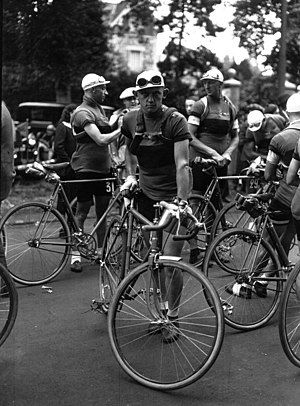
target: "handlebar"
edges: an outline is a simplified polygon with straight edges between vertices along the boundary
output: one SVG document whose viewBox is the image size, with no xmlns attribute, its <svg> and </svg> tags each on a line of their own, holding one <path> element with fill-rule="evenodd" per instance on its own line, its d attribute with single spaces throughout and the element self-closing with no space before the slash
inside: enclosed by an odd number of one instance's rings
<svg viewBox="0 0 300 406">
<path fill-rule="evenodd" d="M 173 203 L 169 203 L 162 201 L 158 204 L 165 209 L 160 219 L 158 224 L 145 225 L 141 228 L 146 231 L 157 231 L 162 230 L 169 226 L 173 219 L 174 218 L 179 218 L 180 215 L 184 215 L 189 218 L 194 222 L 194 228 L 191 233 L 183 235 L 174 235 L 173 238 L 176 241 L 185 240 L 189 240 L 195 238 L 199 230 L 202 226 L 202 222 L 201 224 L 196 217 L 192 214 L 191 209 L 187 206 L 183 208 Z"/>
</svg>

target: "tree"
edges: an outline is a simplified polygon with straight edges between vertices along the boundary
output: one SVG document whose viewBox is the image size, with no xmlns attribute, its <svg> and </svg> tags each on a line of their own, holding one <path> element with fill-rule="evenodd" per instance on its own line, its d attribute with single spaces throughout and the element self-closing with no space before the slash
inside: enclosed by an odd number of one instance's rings
<svg viewBox="0 0 300 406">
<path fill-rule="evenodd" d="M 287 72 L 291 74 L 294 81 L 299 75 L 299 67 L 300 65 L 299 52 L 300 29 L 299 0 L 240 0 L 235 3 L 236 8 L 233 21 L 235 34 L 240 38 L 240 45 L 246 48 L 251 56 L 256 57 L 264 53 L 264 42 L 267 35 L 275 35 L 279 30 L 281 26 L 281 21 L 285 22 L 283 17 L 287 17 L 287 31 L 284 23 L 281 32 L 281 39 L 278 40 L 273 50 L 264 63 L 265 66 L 271 65 L 274 71 L 280 72 L 283 77 L 286 69 L 282 69 L 282 58 L 286 58 L 287 62 L 286 66 Z M 280 56 L 280 49 L 286 42 L 287 53 Z M 287 14 L 282 17 L 283 5 L 287 7 Z"/>
<path fill-rule="evenodd" d="M 35 87 L 34 93 L 38 95 L 39 100 L 54 95 L 57 101 L 69 102 L 71 98 L 71 90 L 80 88 L 80 80 L 85 73 L 93 71 L 104 75 L 110 64 L 110 57 L 107 44 L 109 33 L 105 22 L 106 16 L 103 3 L 95 0 L 5 0 L 3 11 L 3 65 L 13 67 L 18 76 L 21 72 L 20 89 Z M 5 69 L 3 82 L 8 85 L 3 92 L 8 95 L 12 81 L 12 72 Z M 48 89 L 47 96 L 42 93 L 44 88 Z M 36 87 L 41 83 L 41 88 Z"/>
</svg>

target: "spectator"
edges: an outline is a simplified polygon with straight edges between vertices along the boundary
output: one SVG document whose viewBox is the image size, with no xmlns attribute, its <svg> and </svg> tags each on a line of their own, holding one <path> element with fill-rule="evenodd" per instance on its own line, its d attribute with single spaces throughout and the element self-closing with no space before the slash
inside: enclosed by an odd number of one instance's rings
<svg viewBox="0 0 300 406">
<path fill-rule="evenodd" d="M 101 105 L 107 94 L 106 86 L 109 82 L 102 76 L 92 73 L 85 75 L 82 81 L 82 88 L 84 92 L 83 101 L 81 105 L 76 109 L 71 117 L 71 123 L 76 142 L 76 149 L 72 156 L 71 165 L 75 173 L 75 177 L 78 181 L 86 179 L 102 179 L 110 176 L 111 162 L 108 145 L 120 136 L 120 129 L 112 131 L 109 122 Z M 105 182 L 80 182 L 77 188 L 77 200 L 76 219 L 79 227 L 84 231 L 84 224 L 90 209 L 93 204 L 93 197 L 95 202 L 96 217 L 98 221 L 108 206 L 111 196 L 111 189 L 108 190 Z M 82 272 L 80 253 L 77 251 L 73 251 L 71 261 L 71 270 L 75 272 Z M 104 222 L 102 227 L 98 227 L 97 234 L 98 255 L 101 255 L 103 241 L 106 229 L 106 223 Z"/>
<path fill-rule="evenodd" d="M 54 156 L 54 144 L 55 130 L 56 130 L 53 124 L 49 124 L 46 129 L 46 132 L 39 137 L 38 142 L 38 151 L 37 160 L 40 162 L 49 160 L 53 158 Z"/>
<path fill-rule="evenodd" d="M 14 167 L 14 136 L 13 121 L 9 111 L 6 106 L 2 100 L 1 107 L 1 172 L 0 174 L 1 178 L 0 187 L 0 209 L 1 207 L 1 202 L 7 198 L 10 192 L 14 178 L 15 174 Z M 7 267 L 6 259 L 5 258 L 5 254 L 2 243 L 2 239 L 0 237 L 0 260 L 1 264 Z M 1 290 L 2 294 L 4 292 Z"/>
<path fill-rule="evenodd" d="M 76 141 L 73 135 L 71 126 L 70 121 L 71 115 L 76 108 L 76 104 L 69 104 L 64 108 L 58 124 L 56 130 L 54 138 L 54 151 L 56 163 L 69 162 L 71 161 L 72 154 L 74 153 L 76 146 Z M 76 184 L 64 184 L 64 189 L 66 193 L 67 197 L 70 202 L 75 198 L 76 194 Z M 74 180 L 74 172 L 70 165 L 63 170 L 59 174 L 62 180 Z M 57 207 L 61 214 L 65 215 L 65 207 L 62 199 L 59 196 Z"/>
<path fill-rule="evenodd" d="M 278 114 L 265 114 L 258 110 L 252 110 L 248 115 L 247 119 L 248 125 L 246 132 L 245 142 L 244 146 L 243 153 L 245 157 L 248 161 L 252 161 L 259 156 L 265 159 L 268 153 L 268 149 L 270 142 L 274 135 L 278 134 L 282 130 L 286 127 L 286 122 L 282 116 Z"/>
<path fill-rule="evenodd" d="M 162 200 L 171 201 L 176 197 L 184 207 L 190 191 L 190 169 L 188 164 L 189 144 L 190 136 L 186 120 L 182 114 L 178 113 L 175 109 L 166 107 L 163 103 L 168 91 L 165 87 L 161 72 L 150 70 L 139 74 L 136 81 L 136 93 L 141 107 L 131 111 L 124 116 L 121 130 L 127 139 L 125 155 L 126 159 L 126 168 L 129 175 L 126 180 L 124 188 L 133 189 L 136 185 L 135 177 L 137 165 L 139 165 L 140 184 L 141 192 L 138 197 L 138 205 L 140 213 L 150 220 L 154 220 L 154 204 Z M 170 283 L 170 288 L 164 292 L 162 287 L 163 302 L 160 304 L 162 312 L 167 313 L 167 318 L 177 329 L 163 333 L 163 341 L 167 343 L 175 341 L 178 337 L 178 309 L 183 280 L 181 272 L 173 275 L 172 269 L 164 269 L 161 274 L 165 281 Z M 174 241 L 170 236 L 174 229 L 164 232 L 164 255 L 180 255 L 183 246 L 183 242 Z M 150 332 L 156 333 L 157 326 L 154 322 L 148 326 Z"/>
<path fill-rule="evenodd" d="M 185 108 L 187 115 L 188 116 L 189 116 L 192 110 L 192 108 L 196 101 L 200 99 L 199 98 L 193 95 L 189 96 L 188 96 L 185 101 Z"/>
</svg>

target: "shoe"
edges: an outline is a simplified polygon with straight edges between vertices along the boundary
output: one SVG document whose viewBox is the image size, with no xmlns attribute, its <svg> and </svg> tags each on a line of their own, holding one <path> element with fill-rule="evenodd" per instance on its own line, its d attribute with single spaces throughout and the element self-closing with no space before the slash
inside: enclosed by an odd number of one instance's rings
<svg viewBox="0 0 300 406">
<path fill-rule="evenodd" d="M 195 264 L 198 260 L 198 258 L 202 251 L 201 252 L 200 248 L 193 248 L 195 249 L 191 249 L 190 252 L 189 263 L 191 264 Z"/>
<path fill-rule="evenodd" d="M 225 291 L 230 294 L 233 295 L 243 298 L 247 299 L 251 299 L 252 287 L 250 287 L 244 283 L 241 284 L 236 282 L 234 284 L 228 285 L 225 287 Z"/>
<path fill-rule="evenodd" d="M 76 261 L 72 264 L 71 265 L 70 270 L 73 272 L 78 273 L 82 272 L 82 266 L 80 261 Z"/>
<path fill-rule="evenodd" d="M 173 318 L 169 317 L 169 323 L 164 325 L 162 331 L 162 341 L 165 343 L 169 344 L 175 342 L 179 337 L 180 330 L 179 329 L 179 325 L 178 318 Z"/>
<path fill-rule="evenodd" d="M 265 283 L 261 283 L 257 281 L 255 281 L 254 285 L 252 290 L 257 294 L 257 296 L 264 298 L 267 297 L 267 284 Z"/>
</svg>

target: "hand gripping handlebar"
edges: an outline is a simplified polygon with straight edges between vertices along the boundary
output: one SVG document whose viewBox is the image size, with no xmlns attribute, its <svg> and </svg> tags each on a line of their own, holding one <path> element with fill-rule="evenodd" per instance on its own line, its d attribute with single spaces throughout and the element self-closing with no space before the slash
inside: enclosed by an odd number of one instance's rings
<svg viewBox="0 0 300 406">
<path fill-rule="evenodd" d="M 184 240 L 189 240 L 195 237 L 202 225 L 198 220 L 192 213 L 192 211 L 189 206 L 182 208 L 173 203 L 168 203 L 164 201 L 160 201 L 160 206 L 165 209 L 160 219 L 158 224 L 145 225 L 141 228 L 146 231 L 155 231 L 162 230 L 169 226 L 173 218 L 179 218 L 180 215 L 186 216 L 186 217 L 191 219 L 194 223 L 193 229 L 190 234 L 180 235 L 174 235 L 173 238 L 175 241 Z"/>
</svg>

